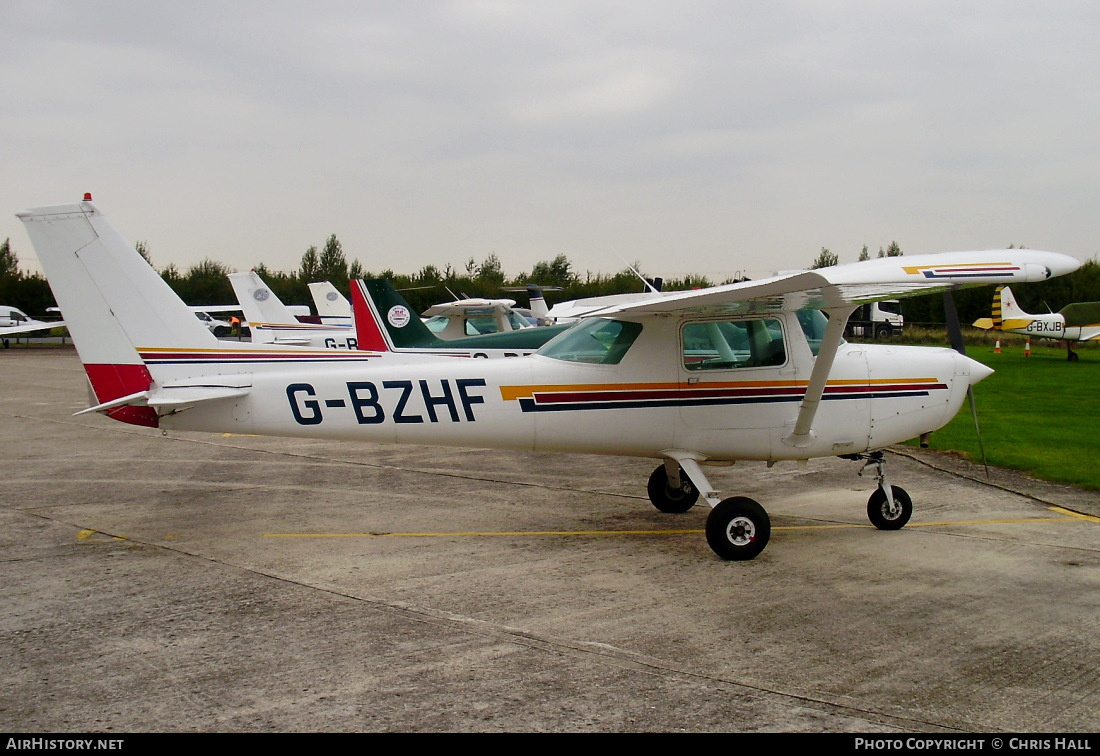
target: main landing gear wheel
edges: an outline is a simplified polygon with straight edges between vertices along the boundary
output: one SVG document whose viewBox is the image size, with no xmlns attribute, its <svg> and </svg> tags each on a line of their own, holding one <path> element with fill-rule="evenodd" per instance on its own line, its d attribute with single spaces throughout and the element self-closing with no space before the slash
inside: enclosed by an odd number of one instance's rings
<svg viewBox="0 0 1100 756">
<path fill-rule="evenodd" d="M 761 505 L 752 499 L 744 497 L 733 497 L 723 500 L 713 508 L 706 522 L 706 537 L 709 545 L 718 556 L 726 560 L 748 560 L 757 556 L 766 546 L 770 537 L 770 519 Z"/>
<path fill-rule="evenodd" d="M 650 477 L 648 484 L 648 494 L 651 501 L 658 510 L 665 513 L 684 513 L 691 509 L 699 499 L 699 492 L 681 468 L 680 473 L 680 488 L 671 488 L 666 467 L 662 464 L 656 468 Z"/>
<path fill-rule="evenodd" d="M 897 486 L 891 486 L 895 506 L 888 505 L 885 494 L 882 488 L 876 489 L 869 498 L 867 508 L 868 518 L 875 527 L 882 530 L 896 530 L 902 528 L 909 520 L 913 511 L 913 506 L 911 498 L 905 490 Z"/>
</svg>

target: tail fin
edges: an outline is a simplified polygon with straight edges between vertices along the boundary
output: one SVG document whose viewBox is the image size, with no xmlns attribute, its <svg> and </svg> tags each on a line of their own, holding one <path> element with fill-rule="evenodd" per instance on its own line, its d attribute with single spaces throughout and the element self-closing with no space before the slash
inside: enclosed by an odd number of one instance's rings
<svg viewBox="0 0 1100 756">
<path fill-rule="evenodd" d="M 531 312 L 541 323 L 545 322 L 545 319 L 549 310 L 541 287 L 532 284 L 528 284 L 527 288 L 529 300 L 529 308 Z"/>
<path fill-rule="evenodd" d="M 1012 330 L 1025 328 L 1036 319 L 1021 309 L 1009 287 L 1003 286 L 996 289 L 994 296 L 992 317 L 996 330 Z"/>
<path fill-rule="evenodd" d="M 538 284 L 528 283 L 522 287 L 502 287 L 502 291 L 514 292 L 527 291 L 529 299 L 529 308 L 532 314 L 538 320 L 540 325 L 545 325 L 549 323 L 548 316 L 549 309 L 544 294 L 545 291 L 561 291 L 564 289 L 559 286 L 542 286 Z"/>
<path fill-rule="evenodd" d="M 235 294 L 242 308 L 245 319 L 249 322 L 254 342 L 269 343 L 275 339 L 269 330 L 264 330 L 263 325 L 296 325 L 299 321 L 280 299 L 270 289 L 254 271 L 230 273 L 229 278 Z"/>
<path fill-rule="evenodd" d="M 352 325 L 352 311 L 351 304 L 337 289 L 330 281 L 309 283 L 308 285 L 315 307 L 322 323 L 336 325 Z"/>
<path fill-rule="evenodd" d="M 433 334 L 387 279 L 365 279 L 352 282 L 354 320 L 361 349 L 414 348 L 426 348 L 446 346 L 445 342 Z M 364 346 L 364 333 L 370 333 L 372 338 L 377 338 L 381 346 Z"/>
<path fill-rule="evenodd" d="M 71 334 L 98 401 L 105 404 L 148 390 L 153 380 L 138 350 L 162 348 L 185 349 L 214 347 L 218 342 L 148 263 L 106 220 L 89 199 L 79 203 L 37 208 L 17 213 L 24 224 Z M 157 426 L 156 412 L 148 406 L 119 406 L 106 410 L 113 418 L 136 424 Z"/>
</svg>

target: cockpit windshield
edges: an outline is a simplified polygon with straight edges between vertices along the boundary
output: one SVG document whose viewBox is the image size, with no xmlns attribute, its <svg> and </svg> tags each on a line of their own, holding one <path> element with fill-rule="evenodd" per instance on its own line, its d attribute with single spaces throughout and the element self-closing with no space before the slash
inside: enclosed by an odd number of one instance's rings
<svg viewBox="0 0 1100 756">
<path fill-rule="evenodd" d="M 642 330 L 641 324 L 633 322 L 593 318 L 583 322 L 554 338 L 538 351 L 539 355 L 565 361 L 607 365 L 618 364 L 623 358 Z"/>
<path fill-rule="evenodd" d="M 796 313 L 798 321 L 807 340 L 810 350 L 815 357 L 818 355 L 828 321 L 827 317 L 822 311 L 808 308 L 800 310 Z"/>
</svg>

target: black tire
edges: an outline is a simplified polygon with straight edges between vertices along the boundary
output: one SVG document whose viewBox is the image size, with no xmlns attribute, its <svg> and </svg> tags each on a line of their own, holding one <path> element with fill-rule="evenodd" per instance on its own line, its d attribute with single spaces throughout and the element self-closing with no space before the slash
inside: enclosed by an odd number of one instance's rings
<svg viewBox="0 0 1100 756">
<path fill-rule="evenodd" d="M 886 507 L 886 496 L 881 488 L 875 490 L 869 498 L 867 506 L 867 514 L 870 521 L 876 528 L 883 530 L 899 530 L 909 521 L 913 511 L 913 506 L 911 498 L 905 490 L 897 486 L 891 486 L 894 502 L 899 508 L 898 512 L 891 514 Z"/>
<path fill-rule="evenodd" d="M 892 332 L 890 326 L 886 325 L 881 325 L 876 327 L 875 332 L 876 337 L 880 339 L 884 339 L 890 337 Z"/>
<path fill-rule="evenodd" d="M 752 499 L 744 497 L 733 497 L 722 501 L 711 511 L 706 523 L 706 538 L 713 551 L 722 559 L 736 561 L 753 559 L 764 549 L 770 538 L 770 520 L 766 512 L 760 504 Z"/>
<path fill-rule="evenodd" d="M 667 472 L 663 464 L 656 468 L 650 477 L 647 488 L 649 497 L 654 506 L 661 512 L 675 514 L 687 512 L 694 506 L 699 497 L 699 492 L 681 468 L 680 473 L 681 486 L 678 490 L 670 487 Z"/>
<path fill-rule="evenodd" d="M 219 338 L 229 336 L 231 330 L 223 326 L 217 326 L 214 331 L 214 335 Z"/>
<path fill-rule="evenodd" d="M 1075 362 L 1079 361 L 1079 355 L 1073 351 L 1069 351 L 1067 356 L 1068 361 Z"/>
</svg>

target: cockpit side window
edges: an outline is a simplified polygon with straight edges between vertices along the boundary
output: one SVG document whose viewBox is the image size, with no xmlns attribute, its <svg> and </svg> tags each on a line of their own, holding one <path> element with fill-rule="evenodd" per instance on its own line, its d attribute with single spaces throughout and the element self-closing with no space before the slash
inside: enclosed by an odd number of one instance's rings
<svg viewBox="0 0 1100 756">
<path fill-rule="evenodd" d="M 682 363 L 685 369 L 692 371 L 733 369 L 759 367 L 772 367 L 782 365 L 787 361 L 781 321 L 773 318 L 760 318 L 731 321 L 715 321 L 688 323 L 682 328 Z"/>
<path fill-rule="evenodd" d="M 585 321 L 554 338 L 538 351 L 538 355 L 566 361 L 608 365 L 619 364 L 642 330 L 641 324 L 633 322 L 594 318 Z"/>
</svg>

